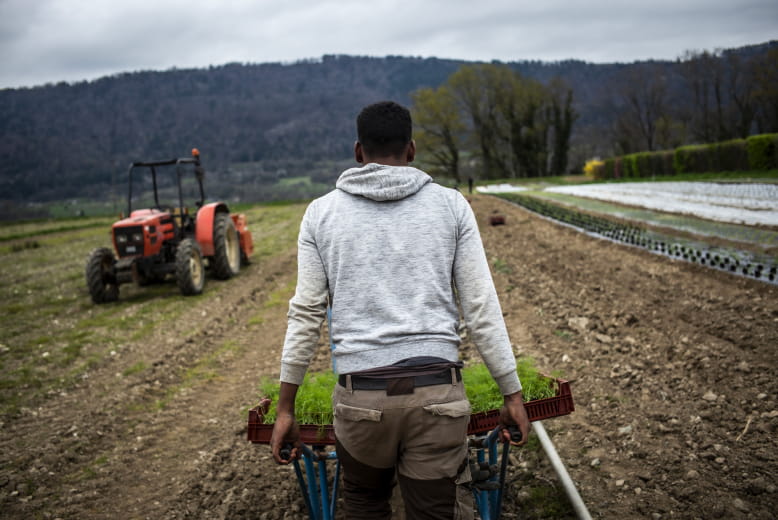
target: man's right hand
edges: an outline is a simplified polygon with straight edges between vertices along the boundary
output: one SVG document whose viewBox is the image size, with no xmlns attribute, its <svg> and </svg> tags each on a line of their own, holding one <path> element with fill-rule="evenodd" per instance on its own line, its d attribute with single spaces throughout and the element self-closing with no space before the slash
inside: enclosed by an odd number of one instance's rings
<svg viewBox="0 0 778 520">
<path fill-rule="evenodd" d="M 521 446 L 527 443 L 530 429 L 530 422 L 523 403 L 523 399 L 521 391 L 512 394 L 504 396 L 504 405 L 501 410 L 499 422 L 502 427 L 502 437 L 504 441 L 509 442 L 514 446 Z M 511 434 L 509 430 L 511 426 L 517 427 L 521 434 L 521 440 L 517 442 L 511 439 Z"/>
<path fill-rule="evenodd" d="M 300 432 L 299 427 L 293 415 L 289 414 L 280 414 L 276 419 L 271 437 L 270 444 L 274 460 L 279 464 L 288 464 L 293 460 L 300 459 L 302 452 L 302 444 L 300 441 Z M 288 451 L 283 448 L 291 446 L 291 450 Z"/>
</svg>

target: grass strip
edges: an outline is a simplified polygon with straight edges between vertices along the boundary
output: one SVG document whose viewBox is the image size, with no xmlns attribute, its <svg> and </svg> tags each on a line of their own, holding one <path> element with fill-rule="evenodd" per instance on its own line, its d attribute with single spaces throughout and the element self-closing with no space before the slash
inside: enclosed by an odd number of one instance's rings
<svg viewBox="0 0 778 520">
<path fill-rule="evenodd" d="M 97 221 L 91 218 L 89 221 L 81 224 L 67 225 L 63 225 L 27 231 L 11 233 L 0 236 L 0 242 L 6 242 L 16 240 L 43 236 L 51 234 L 85 230 L 97 228 L 108 225 L 110 227 L 110 220 L 103 220 Z"/>
</svg>

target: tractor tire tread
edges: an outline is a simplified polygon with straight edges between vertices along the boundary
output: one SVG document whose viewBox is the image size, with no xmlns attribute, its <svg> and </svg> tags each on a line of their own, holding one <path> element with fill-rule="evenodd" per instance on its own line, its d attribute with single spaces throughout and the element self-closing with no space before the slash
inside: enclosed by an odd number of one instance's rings
<svg viewBox="0 0 778 520">
<path fill-rule="evenodd" d="M 241 252 L 239 242 L 239 237 L 233 221 L 229 214 L 225 212 L 220 212 L 215 215 L 214 220 L 213 232 L 214 252 L 212 266 L 214 275 L 217 279 L 226 280 L 238 274 L 241 264 Z M 233 252 L 228 250 L 233 247 Z"/>
<path fill-rule="evenodd" d="M 182 294 L 186 296 L 201 294 L 204 287 L 205 277 L 202 253 L 199 244 L 191 238 L 186 238 L 179 245 L 176 252 L 176 282 Z M 193 258 L 197 265 L 195 273 L 193 272 L 192 265 Z"/>
<path fill-rule="evenodd" d="M 87 285 L 92 301 L 97 304 L 113 302 L 118 300 L 119 292 L 119 288 L 115 278 L 115 274 L 107 272 L 108 262 L 111 262 L 111 269 L 115 260 L 113 253 L 110 249 L 103 247 L 99 247 L 91 251 L 88 257 L 85 269 L 85 274 Z"/>
</svg>

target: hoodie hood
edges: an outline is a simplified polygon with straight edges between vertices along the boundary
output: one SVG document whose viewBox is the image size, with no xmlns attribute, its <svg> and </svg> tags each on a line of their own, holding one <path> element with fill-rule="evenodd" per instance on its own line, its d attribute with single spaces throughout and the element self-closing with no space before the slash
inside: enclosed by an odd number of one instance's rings
<svg viewBox="0 0 778 520">
<path fill-rule="evenodd" d="M 348 169 L 342 173 L 336 183 L 336 187 L 350 194 L 364 197 L 376 201 L 389 201 L 400 200 L 416 193 L 426 184 L 433 180 L 429 175 L 418 169 L 407 166 L 392 166 L 370 163 L 361 167 Z"/>
</svg>

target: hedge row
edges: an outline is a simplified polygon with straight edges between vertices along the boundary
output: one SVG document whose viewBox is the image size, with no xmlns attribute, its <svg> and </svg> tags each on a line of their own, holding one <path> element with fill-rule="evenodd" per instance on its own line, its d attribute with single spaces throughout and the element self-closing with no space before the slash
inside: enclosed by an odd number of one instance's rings
<svg viewBox="0 0 778 520">
<path fill-rule="evenodd" d="M 682 146 L 674 150 L 636 153 L 608 159 L 590 169 L 595 179 L 638 178 L 656 176 L 668 176 L 677 174 L 734 171 L 749 171 L 778 169 L 778 134 L 763 134 L 741 139 L 703 145 Z"/>
</svg>

